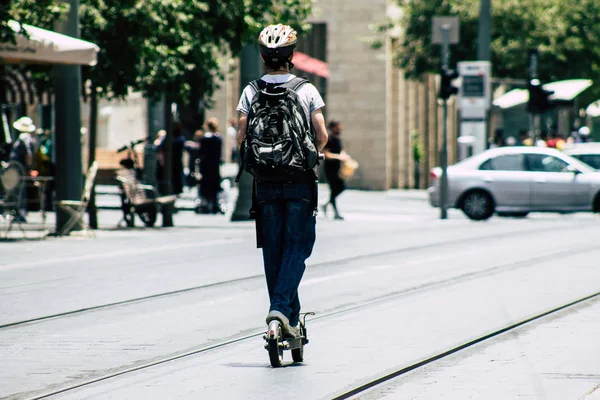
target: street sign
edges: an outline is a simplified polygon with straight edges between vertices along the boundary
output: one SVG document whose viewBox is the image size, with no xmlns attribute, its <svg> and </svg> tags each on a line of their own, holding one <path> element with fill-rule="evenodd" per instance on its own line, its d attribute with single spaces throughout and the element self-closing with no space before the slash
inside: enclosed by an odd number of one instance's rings
<svg viewBox="0 0 600 400">
<path fill-rule="evenodd" d="M 443 44 L 444 40 L 443 34 L 444 28 L 448 29 L 449 36 L 448 37 L 448 44 L 455 44 L 459 43 L 459 20 L 458 16 L 433 16 L 432 33 L 432 44 Z"/>
<path fill-rule="evenodd" d="M 461 118 L 468 119 L 485 119 L 490 106 L 491 90 L 491 83 L 490 79 L 491 71 L 491 63 L 488 61 L 464 61 L 457 63 L 458 72 L 462 79 L 462 83 L 460 86 L 458 106 L 461 114 Z"/>
</svg>

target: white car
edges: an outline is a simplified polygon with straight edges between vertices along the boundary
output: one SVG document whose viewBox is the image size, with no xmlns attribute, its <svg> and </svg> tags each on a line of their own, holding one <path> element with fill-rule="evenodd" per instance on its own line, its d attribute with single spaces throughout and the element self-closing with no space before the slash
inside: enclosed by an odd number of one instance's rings
<svg viewBox="0 0 600 400">
<path fill-rule="evenodd" d="M 585 163 L 598 170 L 600 170 L 600 143 L 594 142 L 589 143 L 579 143 L 571 145 L 567 147 L 563 150 L 564 153 L 576 158 Z"/>
<path fill-rule="evenodd" d="M 600 173 L 588 165 L 556 149 L 533 147 L 503 147 L 489 150 L 448 167 L 448 208 L 459 208 L 472 220 L 484 220 L 490 218 L 495 212 L 499 215 L 524 217 L 530 212 L 600 212 Z M 441 168 L 437 167 L 431 170 L 431 185 L 428 190 L 430 203 L 433 207 L 440 207 L 440 186 Z"/>
</svg>

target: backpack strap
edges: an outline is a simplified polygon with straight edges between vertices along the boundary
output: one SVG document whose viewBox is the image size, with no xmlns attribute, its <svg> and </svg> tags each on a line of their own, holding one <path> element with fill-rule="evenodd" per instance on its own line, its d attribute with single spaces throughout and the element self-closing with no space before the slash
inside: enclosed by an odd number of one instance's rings
<svg viewBox="0 0 600 400">
<path fill-rule="evenodd" d="M 289 88 L 295 92 L 297 92 L 302 85 L 309 82 L 305 77 L 295 77 L 295 78 L 281 85 L 281 87 Z"/>
<path fill-rule="evenodd" d="M 265 82 L 260 79 L 256 79 L 258 80 L 251 81 L 249 84 L 249 86 L 250 86 L 257 92 L 261 90 L 261 82 Z"/>
<path fill-rule="evenodd" d="M 296 77 L 285 83 L 268 83 L 261 79 L 256 80 L 251 82 L 250 84 L 257 92 L 266 89 L 270 87 L 279 87 L 288 88 L 296 92 L 303 84 L 310 82 L 304 77 Z"/>
</svg>

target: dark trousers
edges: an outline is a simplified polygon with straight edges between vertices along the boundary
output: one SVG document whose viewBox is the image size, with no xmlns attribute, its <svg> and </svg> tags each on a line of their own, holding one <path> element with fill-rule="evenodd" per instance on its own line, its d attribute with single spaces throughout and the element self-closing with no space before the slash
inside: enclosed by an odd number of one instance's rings
<svg viewBox="0 0 600 400">
<path fill-rule="evenodd" d="M 330 202 L 335 209 L 337 210 L 336 199 L 346 188 L 345 181 L 340 178 L 337 171 L 327 171 L 326 175 L 326 179 L 330 188 Z"/>
<path fill-rule="evenodd" d="M 298 293 L 298 288 L 305 270 L 305 262 L 311 254 L 316 238 L 316 219 L 313 213 L 314 209 L 312 200 L 314 195 L 314 184 L 302 183 L 275 183 L 258 181 L 256 185 L 256 199 L 258 203 L 258 218 L 260 218 L 260 233 L 262 237 L 262 247 L 265 273 L 270 301 L 270 309 L 279 311 L 289 318 L 291 326 L 297 325 L 301 308 Z"/>
</svg>

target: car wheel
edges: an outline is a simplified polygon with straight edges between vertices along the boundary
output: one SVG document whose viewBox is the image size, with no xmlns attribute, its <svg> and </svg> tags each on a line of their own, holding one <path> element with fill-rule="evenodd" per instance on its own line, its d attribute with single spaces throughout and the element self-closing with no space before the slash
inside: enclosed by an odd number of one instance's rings
<svg viewBox="0 0 600 400">
<path fill-rule="evenodd" d="M 600 213 L 600 192 L 596 194 L 592 207 L 594 213 Z"/>
<path fill-rule="evenodd" d="M 487 220 L 494 214 L 494 205 L 491 196 L 486 192 L 479 190 L 467 192 L 463 198 L 461 204 L 462 204 L 461 209 L 471 220 Z"/>
</svg>

